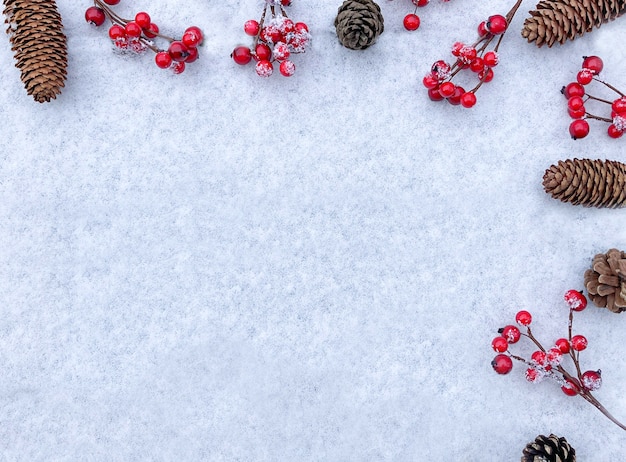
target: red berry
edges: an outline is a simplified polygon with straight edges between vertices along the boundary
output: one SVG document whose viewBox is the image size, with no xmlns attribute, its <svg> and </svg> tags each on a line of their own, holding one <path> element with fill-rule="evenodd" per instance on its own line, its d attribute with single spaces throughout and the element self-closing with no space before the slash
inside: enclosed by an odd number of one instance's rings
<svg viewBox="0 0 626 462">
<path fill-rule="evenodd" d="M 571 310 L 576 311 L 582 311 L 586 308 L 587 304 L 587 300 L 583 293 L 579 291 L 575 290 L 568 290 L 564 295 L 564 299 L 567 304 Z"/>
<path fill-rule="evenodd" d="M 126 37 L 126 35 L 125 28 L 118 24 L 113 24 L 109 29 L 108 33 L 109 37 L 113 40 L 117 40 Z"/>
<path fill-rule="evenodd" d="M 588 122 L 584 119 L 577 119 L 572 122 L 569 127 L 569 131 L 571 136 L 574 140 L 586 137 L 589 132 L 589 126 Z"/>
<path fill-rule="evenodd" d="M 199 39 L 196 46 L 198 46 L 202 45 L 204 36 L 202 30 L 197 26 L 191 26 L 187 28 L 186 28 L 183 34 L 188 33 L 194 33 Z"/>
<path fill-rule="evenodd" d="M 197 47 L 200 41 L 201 37 L 196 34 L 196 33 L 192 31 L 189 31 L 184 33 L 181 39 L 181 40 L 185 46 L 189 48 L 193 48 Z"/>
<path fill-rule="evenodd" d="M 546 353 L 546 359 L 548 363 L 552 366 L 557 366 L 561 363 L 562 359 L 562 352 L 557 348 L 550 348 Z"/>
<path fill-rule="evenodd" d="M 231 56 L 236 63 L 240 65 L 246 65 L 251 61 L 252 57 L 251 51 L 248 47 L 244 46 L 238 46 L 232 51 Z"/>
<path fill-rule="evenodd" d="M 256 72 L 258 76 L 264 77 L 268 77 L 272 75 L 273 71 L 273 66 L 271 62 L 267 60 L 262 60 L 258 61 L 255 67 Z"/>
<path fill-rule="evenodd" d="M 186 63 L 190 63 L 194 62 L 198 59 L 199 55 L 199 50 L 195 47 L 189 47 L 188 50 L 188 55 L 184 62 Z"/>
<path fill-rule="evenodd" d="M 462 49 L 466 46 L 464 43 L 460 42 L 455 42 L 452 47 L 451 52 L 453 56 L 458 57 L 459 57 Z"/>
<path fill-rule="evenodd" d="M 417 30 L 419 28 L 420 24 L 420 19 L 418 15 L 414 14 L 410 13 L 412 14 L 408 14 L 404 17 L 403 24 L 406 30 L 411 31 Z"/>
<path fill-rule="evenodd" d="M 251 36 L 255 36 L 259 33 L 260 27 L 259 22 L 253 19 L 249 20 L 244 23 L 244 31 L 247 35 Z"/>
<path fill-rule="evenodd" d="M 571 348 L 576 351 L 582 351 L 586 349 L 588 344 L 587 338 L 582 335 L 576 335 L 572 337 L 571 342 Z"/>
<path fill-rule="evenodd" d="M 589 370 L 582 374 L 581 381 L 583 388 L 590 391 L 594 391 L 600 388 L 602 383 L 601 372 L 600 370 L 596 371 Z"/>
<path fill-rule="evenodd" d="M 436 86 L 436 87 L 428 89 L 428 95 L 430 100 L 433 101 L 440 101 L 445 99 L 439 92 L 439 86 Z"/>
<path fill-rule="evenodd" d="M 576 111 L 582 108 L 584 108 L 584 101 L 581 97 L 577 96 L 574 96 L 568 99 L 568 108 L 574 111 Z"/>
<path fill-rule="evenodd" d="M 513 344 L 519 341 L 521 334 L 520 330 L 516 326 L 508 325 L 498 331 L 504 337 L 505 337 L 510 344 Z"/>
<path fill-rule="evenodd" d="M 105 22 L 106 16 L 104 12 L 101 8 L 94 6 L 88 8 L 85 12 L 85 18 L 88 23 L 95 26 L 101 26 Z"/>
<path fill-rule="evenodd" d="M 570 344 L 568 340 L 564 338 L 559 338 L 561 339 L 556 340 L 555 345 L 561 352 L 561 353 L 566 354 L 570 351 Z"/>
<path fill-rule="evenodd" d="M 284 6 L 290 6 L 291 4 L 291 0 L 281 0 L 281 5 Z"/>
<path fill-rule="evenodd" d="M 486 82 L 490 82 L 493 78 L 494 77 L 494 73 L 492 69 L 491 68 L 487 68 L 482 71 L 478 73 L 478 76 L 479 80 Z"/>
<path fill-rule="evenodd" d="M 501 353 L 502 353 L 508 350 L 508 342 L 505 337 L 499 336 L 495 337 L 492 341 L 492 347 L 496 352 Z"/>
<path fill-rule="evenodd" d="M 454 83 L 448 81 L 443 83 L 439 86 L 439 91 L 440 95 L 444 98 L 448 98 L 454 95 L 456 87 Z"/>
<path fill-rule="evenodd" d="M 585 95 L 585 91 L 584 86 L 577 82 L 572 82 L 562 88 L 561 93 L 568 99 L 574 96 L 577 96 L 581 97 Z"/>
<path fill-rule="evenodd" d="M 273 53 L 272 53 L 274 57 L 277 61 L 283 61 L 289 58 L 290 56 L 290 52 L 289 48 L 285 43 L 281 42 L 280 42 L 274 46 Z"/>
<path fill-rule="evenodd" d="M 159 27 L 154 23 L 150 23 L 148 27 L 142 31 L 147 38 L 156 38 L 159 32 Z"/>
<path fill-rule="evenodd" d="M 161 51 L 156 53 L 155 58 L 155 62 L 158 67 L 164 69 L 169 68 L 172 62 L 172 59 L 169 53 L 165 51 Z"/>
<path fill-rule="evenodd" d="M 295 71 L 295 65 L 292 61 L 288 60 L 285 60 L 280 63 L 279 68 L 280 73 L 284 76 L 288 77 L 293 75 Z"/>
<path fill-rule="evenodd" d="M 531 356 L 531 360 L 540 366 L 546 368 L 549 366 L 548 362 L 547 355 L 545 352 L 538 350 L 534 352 L 533 352 Z"/>
<path fill-rule="evenodd" d="M 591 71 L 593 75 L 598 75 L 602 71 L 603 67 L 603 63 L 602 59 L 597 56 L 585 56 L 583 60 L 582 67 L 583 69 L 587 69 Z"/>
<path fill-rule="evenodd" d="M 189 55 L 189 51 L 187 47 L 180 41 L 172 41 L 169 46 L 168 51 L 174 61 L 181 62 L 185 61 Z"/>
<path fill-rule="evenodd" d="M 109 5 L 116 5 L 121 1 L 119 0 L 104 0 L 104 4 L 105 3 Z"/>
<path fill-rule="evenodd" d="M 617 99 L 612 103 L 612 110 L 617 113 L 626 113 L 626 97 L 621 97 Z"/>
<path fill-rule="evenodd" d="M 148 13 L 144 12 L 140 12 L 136 14 L 135 18 L 135 22 L 143 29 L 148 29 L 151 23 L 151 19 Z"/>
<path fill-rule="evenodd" d="M 583 107 L 577 110 L 573 110 L 570 108 L 568 108 L 568 112 L 569 116 L 573 119 L 579 119 L 585 116 L 586 114 L 586 110 L 584 106 Z"/>
<path fill-rule="evenodd" d="M 433 75 L 429 73 L 423 79 L 423 84 L 426 88 L 430 89 L 438 87 L 439 83 L 439 82 Z"/>
<path fill-rule="evenodd" d="M 595 75 L 588 69 L 581 69 L 577 74 L 577 82 L 581 84 L 582 85 L 586 85 L 590 83 L 593 79 L 593 75 Z"/>
<path fill-rule="evenodd" d="M 423 7 L 427 5 L 429 2 L 429 0 L 412 0 L 412 2 L 415 6 L 419 7 Z"/>
<path fill-rule="evenodd" d="M 470 108 L 474 106 L 476 103 L 476 97 L 474 93 L 470 91 L 465 93 L 461 96 L 461 105 L 466 108 Z"/>
<path fill-rule="evenodd" d="M 300 34 L 309 31 L 307 24 L 303 22 L 296 22 L 294 26 L 295 31 Z"/>
<path fill-rule="evenodd" d="M 563 392 L 564 393 L 569 396 L 575 396 L 579 393 L 580 389 L 580 387 L 574 382 L 568 379 L 565 383 L 561 388 Z"/>
<path fill-rule="evenodd" d="M 487 19 L 485 27 L 488 32 L 495 35 L 499 35 L 504 33 L 508 27 L 508 23 L 505 17 L 501 15 L 492 15 Z"/>
<path fill-rule="evenodd" d="M 295 32 L 295 24 L 291 19 L 287 18 L 283 18 L 282 22 L 279 26 L 281 33 L 284 35 Z"/>
<path fill-rule="evenodd" d="M 180 74 L 184 72 L 186 67 L 185 62 L 180 61 L 182 62 L 177 62 L 173 65 L 172 69 L 175 75 L 176 74 Z"/>
<path fill-rule="evenodd" d="M 536 383 L 540 381 L 543 377 L 541 372 L 535 368 L 531 367 L 526 370 L 525 375 L 526 380 L 527 380 L 532 383 Z"/>
<path fill-rule="evenodd" d="M 624 131 L 618 128 L 614 124 L 610 124 L 607 130 L 608 136 L 614 139 L 620 138 L 623 135 Z"/>
<path fill-rule="evenodd" d="M 477 73 L 483 70 L 485 66 L 484 60 L 480 57 L 476 57 L 470 64 L 470 70 Z"/>
<path fill-rule="evenodd" d="M 513 365 L 512 360 L 508 355 L 503 354 L 499 354 L 492 360 L 491 364 L 495 372 L 499 374 L 508 374 L 511 370 Z"/>
<path fill-rule="evenodd" d="M 437 78 L 440 82 L 444 80 L 449 76 L 451 71 L 451 67 L 448 63 L 443 60 L 437 60 L 431 67 L 431 72 L 433 76 Z"/>
<path fill-rule="evenodd" d="M 482 21 L 478 26 L 477 30 L 480 37 L 484 37 L 488 35 L 490 33 L 486 26 L 486 21 Z"/>
<path fill-rule="evenodd" d="M 124 28 L 125 30 L 126 36 L 133 38 L 137 38 L 141 36 L 142 32 L 142 28 L 135 22 L 131 21 L 126 24 Z"/>
<path fill-rule="evenodd" d="M 520 310 L 516 315 L 515 319 L 518 324 L 523 326 L 527 326 L 531 324 L 532 320 L 532 316 L 530 312 L 524 310 Z"/>
<path fill-rule="evenodd" d="M 477 51 L 475 47 L 471 46 L 465 46 L 460 50 L 459 55 L 459 60 L 464 64 L 465 64 L 469 65 L 477 56 Z"/>
<path fill-rule="evenodd" d="M 453 105 L 459 105 L 461 101 L 462 96 L 465 92 L 464 88 L 460 86 L 456 86 L 455 89 L 454 94 L 447 99 L 448 102 Z"/>
<path fill-rule="evenodd" d="M 262 61 L 264 60 L 269 61 L 271 57 L 271 51 L 268 45 L 264 44 L 257 44 L 256 48 L 255 49 L 255 56 L 258 61 Z"/>
<path fill-rule="evenodd" d="M 484 54 L 483 59 L 485 65 L 489 67 L 494 67 L 498 64 L 499 60 L 499 58 L 498 54 L 494 51 L 489 51 Z"/>
</svg>

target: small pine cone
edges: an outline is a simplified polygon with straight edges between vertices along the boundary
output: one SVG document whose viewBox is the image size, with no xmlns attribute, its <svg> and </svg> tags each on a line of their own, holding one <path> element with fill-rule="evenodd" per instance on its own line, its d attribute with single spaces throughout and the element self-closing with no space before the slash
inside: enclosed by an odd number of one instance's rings
<svg viewBox="0 0 626 462">
<path fill-rule="evenodd" d="M 626 252 L 620 251 L 616 249 L 611 249 L 605 254 L 598 254 L 594 256 L 591 269 L 587 270 L 584 275 L 584 284 L 594 304 L 599 307 L 608 309 L 613 312 L 618 313 L 626 311 Z"/>
<path fill-rule="evenodd" d="M 62 21 L 54 0 L 3 0 L 5 7 L 4 12 L 9 28 L 7 29 L 15 56 L 16 66 L 21 72 L 21 79 L 29 95 L 39 102 L 48 102 L 61 92 L 67 73 L 67 50 L 66 37 L 63 32 Z"/>
<path fill-rule="evenodd" d="M 626 207 L 626 164 L 607 160 L 574 159 L 574 160 L 559 161 L 557 166 L 553 165 L 544 172 L 543 183 L 544 190 L 554 198 L 577 205 L 612 208 Z"/>
<path fill-rule="evenodd" d="M 530 42 L 534 41 L 539 48 L 545 44 L 550 47 L 556 42 L 562 44 L 567 40 L 573 40 L 577 37 L 589 32 L 605 23 L 613 20 L 626 12 L 626 0 L 541 0 L 537 5 L 535 10 L 529 12 L 530 16 L 525 20 L 522 31 L 522 36 Z"/>
<path fill-rule="evenodd" d="M 575 462 L 576 458 L 575 451 L 563 437 L 558 437 L 552 434 L 548 437 L 541 435 L 537 436 L 533 442 L 527 444 L 523 451 L 521 462 Z"/>
<path fill-rule="evenodd" d="M 363 50 L 375 43 L 379 36 L 384 30 L 384 20 L 379 5 L 371 0 L 345 0 L 338 10 L 338 14 L 335 20 L 336 33 L 340 41 L 345 47 L 355 50 Z"/>
</svg>

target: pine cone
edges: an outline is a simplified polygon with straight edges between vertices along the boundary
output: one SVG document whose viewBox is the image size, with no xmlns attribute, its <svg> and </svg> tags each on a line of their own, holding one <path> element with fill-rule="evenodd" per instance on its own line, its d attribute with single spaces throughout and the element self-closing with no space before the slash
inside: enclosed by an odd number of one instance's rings
<svg viewBox="0 0 626 462">
<path fill-rule="evenodd" d="M 339 7 L 338 14 L 335 20 L 335 24 L 337 35 L 341 43 L 347 48 L 355 50 L 363 50 L 375 43 L 380 34 L 382 34 L 384 29 L 384 20 L 379 5 L 371 0 L 345 0 L 343 4 Z"/>
<path fill-rule="evenodd" d="M 544 172 L 543 183 L 544 190 L 554 198 L 577 205 L 613 208 L 626 207 L 626 164 L 607 160 L 574 159 L 574 160 L 559 161 L 557 166 L 553 165 Z"/>
<path fill-rule="evenodd" d="M 593 258 L 592 267 L 585 272 L 584 277 L 584 284 L 594 304 L 599 307 L 608 309 L 613 312 L 618 313 L 626 311 L 626 252 L 620 251 L 616 249 L 611 249 L 605 254 L 598 254 Z"/>
<path fill-rule="evenodd" d="M 546 43 L 549 48 L 556 42 L 563 44 L 567 39 L 572 40 L 595 28 L 615 19 L 626 11 L 626 0 L 542 0 L 537 4 L 536 9 L 529 12 L 531 16 L 525 20 L 522 31 L 522 36 L 530 42 L 534 41 L 539 48 Z"/>
<path fill-rule="evenodd" d="M 558 437 L 552 434 L 548 437 L 541 435 L 537 436 L 533 442 L 527 444 L 523 451 L 521 462 L 575 462 L 576 458 L 575 451 L 563 437 Z"/>
<path fill-rule="evenodd" d="M 28 94 L 33 96 L 37 102 L 48 102 L 61 92 L 66 77 L 67 59 L 67 51 L 66 38 L 62 30 L 62 21 L 54 0 L 3 0 L 5 7 L 6 22 L 10 25 L 6 32 L 10 35 L 12 49 L 15 53 L 16 65 L 21 71 L 21 79 L 24 84 Z"/>
</svg>

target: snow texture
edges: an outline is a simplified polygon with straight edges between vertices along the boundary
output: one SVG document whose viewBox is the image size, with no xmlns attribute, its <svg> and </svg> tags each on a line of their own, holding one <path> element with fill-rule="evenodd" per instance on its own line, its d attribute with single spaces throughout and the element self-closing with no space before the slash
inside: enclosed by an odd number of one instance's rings
<svg viewBox="0 0 626 462">
<path fill-rule="evenodd" d="M 179 76 L 155 67 L 152 53 L 141 56 L 114 54 L 105 29 L 90 28 L 83 19 L 89 3 L 58 0 L 69 47 L 68 79 L 62 94 L 52 103 L 37 104 L 24 91 L 7 38 L 0 47 L 0 126 L 0 307 L 0 461 L 519 461 L 523 447 L 540 434 L 566 436 L 582 462 L 625 460 L 626 434 L 580 397 L 566 397 L 552 380 L 533 385 L 524 379 L 525 365 L 516 363 L 510 375 L 500 377 L 491 370 L 491 339 L 523 308 L 533 313 L 533 333 L 546 345 L 567 334 L 566 289 L 582 289 L 583 275 L 595 254 L 626 247 L 626 216 L 623 211 L 577 207 L 551 199 L 541 186 L 544 170 L 561 159 L 583 157 L 625 161 L 626 139 L 610 140 L 604 123 L 592 121 L 589 137 L 576 141 L 569 139 L 566 103 L 559 89 L 573 79 L 585 54 L 604 58 L 604 79 L 626 90 L 626 19 L 617 20 L 563 45 L 539 49 L 518 34 L 532 2 L 524 2 L 501 46 L 494 80 L 480 89 L 476 106 L 470 110 L 430 101 L 420 81 L 435 60 L 448 59 L 453 42 L 474 40 L 478 23 L 491 14 L 506 13 L 513 2 L 432 2 L 420 11 L 421 29 L 405 32 L 401 19 L 414 8 L 409 0 L 380 1 L 386 27 L 375 46 L 360 52 L 341 47 L 332 25 L 341 1 L 293 2 L 288 14 L 311 27 L 312 48 L 293 58 L 298 70 L 293 77 L 258 78 L 252 63 L 242 68 L 228 57 L 235 45 L 251 43 L 243 31 L 244 21 L 259 18 L 263 4 L 260 0 L 207 2 L 121 2 L 115 9 L 126 18 L 145 8 L 166 35 L 180 35 L 188 25 L 199 25 L 206 34 L 199 60 Z M 574 317 L 574 333 L 586 335 L 590 346 L 580 355 L 583 369 L 602 369 L 603 386 L 595 395 L 619 420 L 626 421 L 625 317 L 591 306 Z M 533 347 L 522 339 L 517 350 L 529 356 Z"/>
</svg>

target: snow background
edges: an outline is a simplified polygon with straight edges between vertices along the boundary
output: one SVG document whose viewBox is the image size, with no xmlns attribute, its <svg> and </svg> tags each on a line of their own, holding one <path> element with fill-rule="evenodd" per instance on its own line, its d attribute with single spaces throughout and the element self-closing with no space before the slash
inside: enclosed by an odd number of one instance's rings
<svg viewBox="0 0 626 462">
<path fill-rule="evenodd" d="M 0 461 L 198 460 L 221 461 L 514 461 L 537 434 L 566 436 L 581 461 L 611 461 L 626 457 L 626 434 L 581 398 L 567 398 L 554 383 L 528 384 L 518 363 L 507 377 L 491 371 L 491 338 L 523 308 L 534 313 L 534 332 L 546 345 L 566 334 L 567 310 L 561 297 L 568 288 L 583 289 L 583 275 L 595 254 L 626 247 L 626 218 L 621 210 L 589 209 L 562 203 L 544 193 L 541 183 L 544 170 L 561 159 L 589 157 L 624 161 L 624 141 L 607 138 L 604 124 L 594 123 L 586 140 L 570 140 L 565 101 L 558 90 L 575 77 L 583 55 L 599 54 L 605 61 L 604 79 L 624 89 L 626 28 L 620 19 L 565 45 L 539 49 L 518 34 L 533 1 L 523 3 L 502 45 L 495 79 L 478 92 L 478 104 L 472 110 L 429 101 L 420 81 L 435 60 L 448 57 L 453 41 L 474 41 L 477 24 L 491 14 L 508 12 L 513 1 L 432 3 L 419 11 L 422 27 L 412 34 L 402 29 L 402 17 L 412 9 L 409 0 L 380 0 L 386 28 L 376 45 L 359 53 L 338 44 L 333 24 L 340 1 L 296 2 L 287 10 L 294 20 L 307 22 L 314 37 L 311 50 L 295 57 L 296 75 L 263 79 L 228 58 L 235 45 L 251 43 L 241 28 L 245 20 L 260 17 L 261 2 L 123 2 L 114 9 L 126 18 L 145 8 L 164 33 L 179 34 L 189 25 L 200 25 L 206 36 L 199 60 L 178 77 L 153 66 L 153 56 L 120 56 L 112 52 L 105 29 L 89 28 L 82 17 L 90 2 L 57 1 L 68 39 L 68 78 L 62 95 L 50 103 L 36 104 L 23 88 L 7 38 L 0 47 L 0 126 L 0 304 Z M 574 330 L 590 339 L 581 367 L 603 370 L 604 386 L 595 395 L 620 421 L 626 421 L 626 366 L 621 343 L 626 334 L 624 317 L 592 307 L 575 316 Z M 521 342 L 515 352 L 530 354 L 531 344 Z"/>
</svg>

